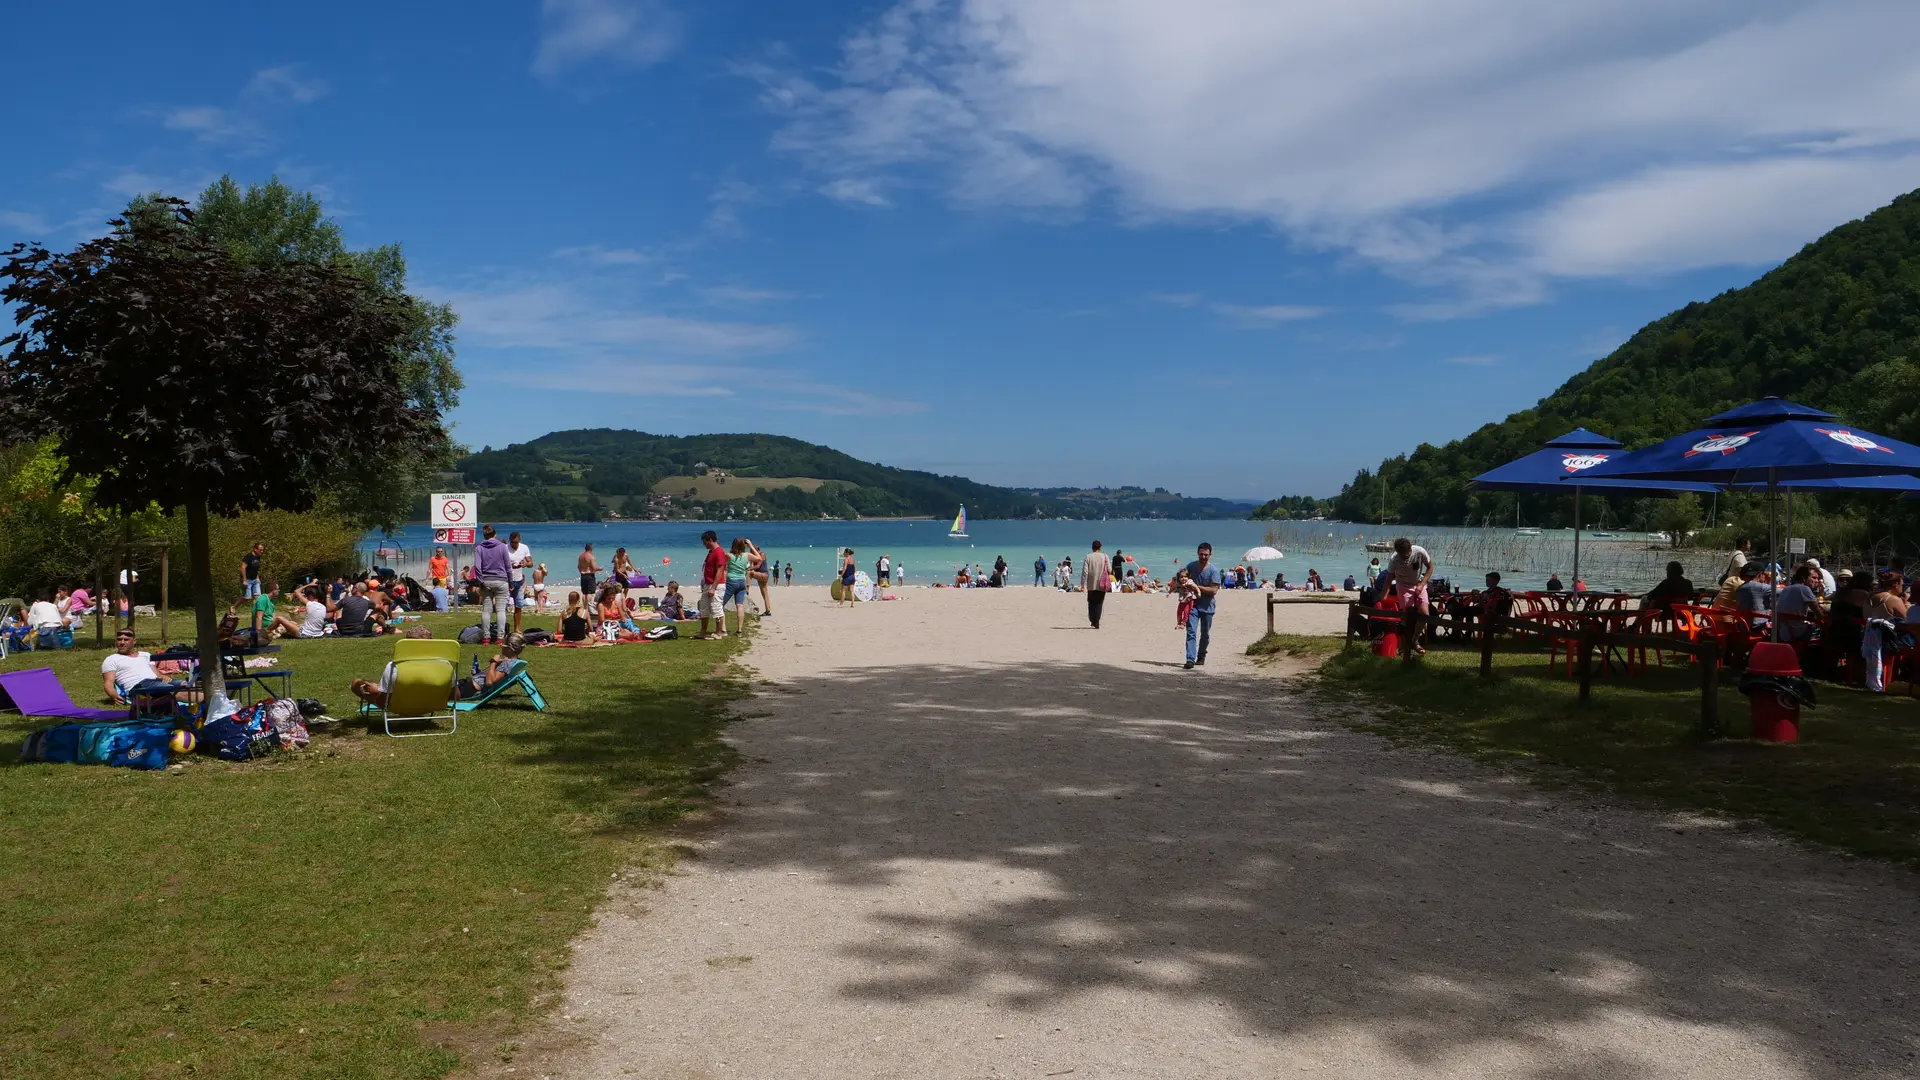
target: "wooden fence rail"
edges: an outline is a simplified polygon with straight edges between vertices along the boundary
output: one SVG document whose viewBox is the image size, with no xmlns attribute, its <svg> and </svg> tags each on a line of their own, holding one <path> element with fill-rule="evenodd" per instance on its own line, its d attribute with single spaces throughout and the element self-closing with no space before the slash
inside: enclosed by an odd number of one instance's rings
<svg viewBox="0 0 1920 1080">
<path fill-rule="evenodd" d="M 1413 613 L 1412 632 L 1398 635 L 1402 662 L 1411 663 L 1415 660 L 1414 645 L 1421 634 L 1438 628 L 1479 639 L 1481 647 L 1480 676 L 1492 678 L 1495 634 L 1534 635 L 1547 640 L 1571 643 L 1577 657 L 1578 699 L 1583 703 L 1590 701 L 1594 650 L 1598 647 L 1653 649 L 1690 656 L 1701 662 L 1701 731 L 1717 735 L 1721 729 L 1718 708 L 1719 676 L 1719 645 L 1711 636 L 1697 641 L 1655 635 L 1608 632 L 1591 623 L 1570 628 L 1536 620 L 1478 614 L 1470 616 Z M 1374 623 L 1405 626 L 1409 612 L 1366 607 L 1357 602 L 1350 604 L 1346 632 L 1347 641 L 1369 637 Z M 1273 600 L 1268 603 L 1269 632 L 1273 632 Z"/>
</svg>

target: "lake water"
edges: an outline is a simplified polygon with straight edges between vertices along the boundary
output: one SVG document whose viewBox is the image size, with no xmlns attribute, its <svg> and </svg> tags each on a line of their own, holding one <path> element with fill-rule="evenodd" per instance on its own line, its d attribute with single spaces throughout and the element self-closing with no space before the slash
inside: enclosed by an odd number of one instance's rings
<svg viewBox="0 0 1920 1080">
<path fill-rule="evenodd" d="M 517 528 L 555 583 L 576 579 L 576 559 L 585 543 L 591 542 L 602 566 L 610 566 L 616 548 L 624 546 L 638 567 L 649 572 L 662 569 L 684 583 L 697 579 L 701 531 L 713 527 L 725 541 L 746 534 L 774 560 L 793 564 L 795 583 L 824 584 L 836 572 L 835 549 L 849 545 L 868 573 L 883 552 L 906 568 L 909 584 L 949 582 L 962 561 L 990 568 L 997 555 L 1006 557 L 1014 584 L 1030 583 L 1036 555 L 1052 564 L 1069 555 L 1077 568 L 1095 538 L 1109 554 L 1119 549 L 1162 579 L 1192 558 L 1199 541 L 1214 544 L 1216 562 L 1232 567 L 1246 550 L 1265 543 L 1271 529 L 1286 559 L 1261 565 L 1265 576 L 1282 571 L 1290 583 L 1303 583 L 1310 568 L 1337 587 L 1347 574 L 1364 575 L 1371 556 L 1364 543 L 1407 534 L 1433 552 L 1441 575 L 1462 586 L 1476 586 L 1487 569 L 1501 570 L 1511 588 L 1540 588 L 1552 572 L 1570 576 L 1572 533 L 1565 531 L 1520 538 L 1505 530 L 1362 526 L 1346 523 L 1124 520 L 1106 522 L 971 520 L 967 540 L 948 539 L 948 521 L 909 521 L 716 523 L 700 522 L 650 522 L 497 524 L 502 536 Z M 1583 543 L 1583 576 L 1591 588 L 1645 590 L 1657 579 L 1670 552 L 1650 550 L 1644 539 L 1598 539 L 1588 536 Z M 383 544 L 400 548 L 406 558 L 379 561 L 421 575 L 433 533 L 415 525 L 387 540 L 374 533 L 362 540 L 367 552 Z M 1724 555 L 1690 553 L 1683 557 L 1696 582 L 1710 581 Z M 448 552 L 460 565 L 471 552 L 469 548 Z"/>
</svg>

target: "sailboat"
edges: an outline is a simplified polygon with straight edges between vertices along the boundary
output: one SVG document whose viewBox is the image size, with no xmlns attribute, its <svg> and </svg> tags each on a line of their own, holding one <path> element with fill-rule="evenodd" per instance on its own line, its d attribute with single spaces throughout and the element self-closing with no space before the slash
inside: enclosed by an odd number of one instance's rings
<svg viewBox="0 0 1920 1080">
<path fill-rule="evenodd" d="M 950 528 L 948 536 L 956 539 L 969 538 L 966 530 L 967 524 L 966 509 L 962 503 Z"/>
</svg>

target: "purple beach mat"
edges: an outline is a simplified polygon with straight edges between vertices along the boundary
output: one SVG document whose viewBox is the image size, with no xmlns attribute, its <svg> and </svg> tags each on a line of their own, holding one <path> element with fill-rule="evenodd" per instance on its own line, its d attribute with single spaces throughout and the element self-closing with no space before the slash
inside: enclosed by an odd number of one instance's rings
<svg viewBox="0 0 1920 1080">
<path fill-rule="evenodd" d="M 51 668 L 36 668 L 13 672 L 0 673 L 0 709 L 10 705 L 26 715 L 91 720 L 113 720 L 126 718 L 128 710 L 81 707 L 72 701 Z"/>
</svg>

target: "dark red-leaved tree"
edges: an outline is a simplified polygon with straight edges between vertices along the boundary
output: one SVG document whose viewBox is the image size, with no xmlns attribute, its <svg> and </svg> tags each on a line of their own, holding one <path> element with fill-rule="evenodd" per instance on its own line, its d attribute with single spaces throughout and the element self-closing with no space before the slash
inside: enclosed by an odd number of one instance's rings
<svg viewBox="0 0 1920 1080">
<path fill-rule="evenodd" d="M 375 291 L 361 278 L 334 267 L 293 262 L 264 267 L 245 267 L 193 232 L 186 204 L 166 199 L 131 212 L 107 235 L 60 254 L 32 244 L 13 247 L 0 271 L 0 298 L 12 305 L 17 331 L 0 341 L 0 440 L 24 438 L 59 427 L 70 475 L 96 478 L 95 501 L 132 512 L 154 505 L 186 512 L 203 686 L 209 690 L 219 670 L 207 516 L 263 508 L 306 511 L 330 475 L 353 462 L 434 445 L 445 436 L 436 407 L 406 395 L 398 367 L 414 315 L 409 297 Z"/>
</svg>

